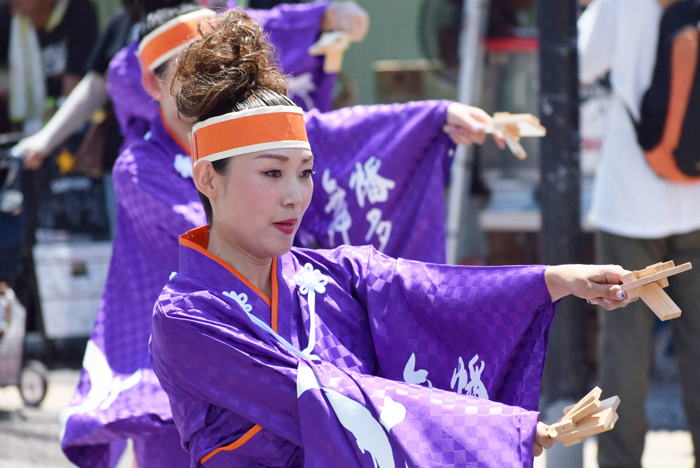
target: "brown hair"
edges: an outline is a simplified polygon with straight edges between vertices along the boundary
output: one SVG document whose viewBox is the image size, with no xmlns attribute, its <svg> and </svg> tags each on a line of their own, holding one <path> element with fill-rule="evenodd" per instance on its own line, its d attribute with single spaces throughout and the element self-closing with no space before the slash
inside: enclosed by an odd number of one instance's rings
<svg viewBox="0 0 700 468">
<path fill-rule="evenodd" d="M 232 9 L 210 19 L 202 21 L 199 26 L 202 37 L 192 42 L 179 56 L 173 84 L 178 80 L 182 85 L 177 95 L 177 105 L 181 114 L 199 121 L 215 116 L 239 110 L 242 104 L 250 100 L 255 101 L 275 93 L 286 98 L 287 81 L 279 68 L 275 65 L 276 59 L 272 46 L 268 41 L 262 27 L 241 9 Z M 283 98 L 283 102 L 268 105 L 294 105 Z M 248 107 L 262 107 L 267 104 L 262 103 Z"/>
<path fill-rule="evenodd" d="M 242 10 L 232 9 L 199 23 L 199 30 L 202 37 L 190 43 L 177 58 L 177 65 L 171 88 L 179 81 L 181 86 L 176 96 L 177 106 L 180 113 L 196 122 L 227 113 L 268 106 L 295 105 L 286 95 L 287 81 L 279 68 L 275 65 L 276 59 L 273 50 L 261 26 Z M 214 170 L 221 175 L 227 175 L 230 157 L 212 163 Z M 213 222 L 212 208 L 208 198 L 200 192 L 200 196 L 209 224 Z"/>
</svg>

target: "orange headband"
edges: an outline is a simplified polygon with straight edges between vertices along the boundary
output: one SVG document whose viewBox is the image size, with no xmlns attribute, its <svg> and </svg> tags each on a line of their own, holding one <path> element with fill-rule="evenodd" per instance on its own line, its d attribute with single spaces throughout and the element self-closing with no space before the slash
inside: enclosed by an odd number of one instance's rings
<svg viewBox="0 0 700 468">
<path fill-rule="evenodd" d="M 215 16 L 214 11 L 207 9 L 201 9 L 177 17 L 156 28 L 142 39 L 139 45 L 138 51 L 143 71 L 155 69 L 175 56 L 193 40 L 199 36 L 198 26 L 199 20 Z"/>
<path fill-rule="evenodd" d="M 211 118 L 199 123 L 194 126 L 191 139 L 192 145 L 192 158 L 195 166 L 200 160 L 214 161 L 243 154 L 259 151 L 287 148 L 293 148 L 310 149 L 306 131 L 303 111 L 299 107 L 285 106 L 274 106 L 229 113 L 224 115 Z"/>
</svg>

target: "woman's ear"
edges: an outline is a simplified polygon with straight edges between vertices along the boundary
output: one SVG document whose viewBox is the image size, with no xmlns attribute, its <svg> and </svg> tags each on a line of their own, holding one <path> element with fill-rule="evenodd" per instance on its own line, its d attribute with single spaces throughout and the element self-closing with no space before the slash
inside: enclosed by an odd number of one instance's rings
<svg viewBox="0 0 700 468">
<path fill-rule="evenodd" d="M 221 177 L 214 169 L 212 164 L 210 161 L 202 160 L 193 168 L 193 177 L 196 188 L 209 199 L 215 198 L 218 191 L 217 176 Z"/>
<path fill-rule="evenodd" d="M 153 70 L 145 70 L 142 74 L 142 83 L 144 88 L 149 95 L 156 101 L 160 101 L 162 97 L 161 85 L 160 81 Z"/>
</svg>

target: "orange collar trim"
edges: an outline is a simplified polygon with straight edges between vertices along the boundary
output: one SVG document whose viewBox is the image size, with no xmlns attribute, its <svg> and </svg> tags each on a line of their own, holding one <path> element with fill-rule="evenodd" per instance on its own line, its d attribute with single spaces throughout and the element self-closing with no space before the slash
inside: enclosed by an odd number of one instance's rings
<svg viewBox="0 0 700 468">
<path fill-rule="evenodd" d="M 209 242 L 209 226 L 205 225 L 191 230 L 186 233 L 181 235 L 179 239 L 180 245 L 190 248 L 209 258 L 225 268 L 260 296 L 267 304 L 273 308 L 273 313 L 271 319 L 271 326 L 276 333 L 277 331 L 277 300 L 278 296 L 277 265 L 277 258 L 273 258 L 271 270 L 271 280 L 273 301 L 264 293 L 241 274 L 232 266 L 207 250 Z"/>
<path fill-rule="evenodd" d="M 222 451 L 227 451 L 234 450 L 240 447 L 250 440 L 251 438 L 263 429 L 260 425 L 255 425 L 242 436 L 238 439 L 232 443 L 228 445 L 219 447 L 214 450 L 205 456 L 200 460 L 200 463 L 203 464 L 211 458 L 218 453 Z"/>
<path fill-rule="evenodd" d="M 210 253 L 207 249 L 208 247 L 210 230 L 208 224 L 191 230 L 186 233 L 181 235 L 179 239 L 180 245 L 190 248 L 198 252 L 216 262 L 225 268 L 255 292 L 269 305 L 271 305 L 271 327 L 278 334 L 278 299 L 279 295 L 277 273 L 277 258 L 273 258 L 271 270 L 272 294 L 272 301 L 261 291 L 251 283 L 233 267 L 226 262 Z M 243 445 L 247 442 L 255 435 L 263 429 L 260 425 L 255 425 L 242 436 L 229 445 L 219 447 L 213 450 L 202 458 L 199 463 L 203 464 L 219 452 L 235 450 Z"/>
<path fill-rule="evenodd" d="M 188 156 L 190 156 L 190 149 L 189 145 L 185 145 L 184 143 L 175 133 L 169 126 L 166 120 L 165 120 L 162 108 L 159 108 L 159 113 L 163 127 L 171 138 L 183 149 Z"/>
</svg>

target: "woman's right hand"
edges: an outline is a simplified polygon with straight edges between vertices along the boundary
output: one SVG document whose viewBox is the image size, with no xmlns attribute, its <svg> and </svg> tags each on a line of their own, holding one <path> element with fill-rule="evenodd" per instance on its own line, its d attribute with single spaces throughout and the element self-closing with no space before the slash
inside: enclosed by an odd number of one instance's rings
<svg viewBox="0 0 700 468">
<path fill-rule="evenodd" d="M 485 131 L 487 126 L 491 123 L 492 119 L 486 112 L 479 108 L 456 102 L 453 102 L 448 106 L 446 124 L 443 129 L 452 139 L 456 144 L 467 145 L 484 143 L 486 135 Z M 493 136 L 497 144 L 501 149 L 505 149 L 505 143 L 500 133 L 496 132 Z"/>
<path fill-rule="evenodd" d="M 23 162 L 23 168 L 31 170 L 36 170 L 40 168 L 43 164 L 45 159 L 44 155 L 36 151 L 31 150 L 27 150 L 24 157 Z"/>
</svg>

